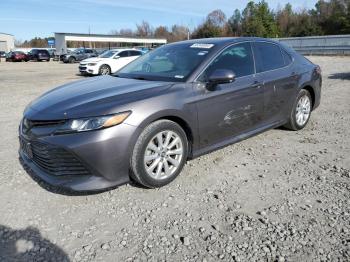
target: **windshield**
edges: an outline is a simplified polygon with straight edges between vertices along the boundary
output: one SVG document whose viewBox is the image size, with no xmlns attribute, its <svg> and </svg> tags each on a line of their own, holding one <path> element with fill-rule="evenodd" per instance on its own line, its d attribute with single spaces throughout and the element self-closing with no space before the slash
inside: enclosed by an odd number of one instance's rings
<svg viewBox="0 0 350 262">
<path fill-rule="evenodd" d="M 118 71 L 116 76 L 120 77 L 142 79 L 150 80 L 171 81 L 184 82 L 187 78 L 205 58 L 211 51 L 214 45 L 210 44 L 200 44 L 182 43 L 184 44 L 168 45 L 156 49 L 142 56 Z"/>
<path fill-rule="evenodd" d="M 113 51 L 109 50 L 102 53 L 102 54 L 97 57 L 104 58 L 111 58 L 115 53 L 116 55 L 117 51 Z"/>
</svg>

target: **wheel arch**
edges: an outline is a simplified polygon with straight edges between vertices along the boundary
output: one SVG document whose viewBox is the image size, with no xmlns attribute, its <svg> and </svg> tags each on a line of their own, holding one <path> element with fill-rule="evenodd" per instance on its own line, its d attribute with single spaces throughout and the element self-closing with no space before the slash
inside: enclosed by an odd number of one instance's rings
<svg viewBox="0 0 350 262">
<path fill-rule="evenodd" d="M 170 110 L 172 111 L 161 112 L 152 116 L 151 116 L 142 122 L 139 126 L 142 130 L 143 129 L 150 124 L 156 121 L 161 120 L 167 120 L 172 121 L 178 124 L 184 131 L 186 135 L 188 142 L 188 147 L 189 145 L 188 152 L 189 152 L 188 157 L 192 157 L 192 153 L 193 145 L 195 141 L 195 136 L 194 127 L 190 125 L 189 121 L 183 116 L 182 117 L 181 113 L 177 113 L 176 110 Z"/>
<path fill-rule="evenodd" d="M 312 101 L 312 109 L 314 109 L 315 101 L 316 97 L 315 96 L 315 92 L 314 88 L 310 85 L 306 85 L 304 86 L 300 89 L 304 89 L 306 90 L 310 93 Z"/>
</svg>

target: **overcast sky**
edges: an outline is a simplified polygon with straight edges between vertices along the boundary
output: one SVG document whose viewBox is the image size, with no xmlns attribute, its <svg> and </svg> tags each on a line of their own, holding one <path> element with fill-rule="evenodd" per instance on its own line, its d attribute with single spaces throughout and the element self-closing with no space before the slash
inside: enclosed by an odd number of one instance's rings
<svg viewBox="0 0 350 262">
<path fill-rule="evenodd" d="M 0 0 L 0 7 L 1 12 L 0 19 L 0 32 L 12 34 L 18 39 L 23 40 L 30 39 L 35 36 L 44 37 L 53 36 L 53 32 L 63 32 L 88 33 L 90 28 L 91 33 L 100 33 L 105 34 L 115 29 L 128 28 L 134 29 L 136 24 L 144 20 L 148 21 L 152 26 L 164 25 L 181 24 L 192 28 L 204 20 L 206 15 L 211 11 L 215 9 L 222 9 L 228 17 L 232 15 L 235 8 L 242 10 L 249 1 L 217 0 L 146 0 L 131 1 L 125 0 L 121 1 L 117 0 Z M 283 6 L 290 1 L 295 9 L 308 8 L 312 8 L 317 1 L 311 0 L 296 0 L 292 1 L 276 0 L 267 0 L 271 8 L 276 9 L 279 5 Z"/>
</svg>

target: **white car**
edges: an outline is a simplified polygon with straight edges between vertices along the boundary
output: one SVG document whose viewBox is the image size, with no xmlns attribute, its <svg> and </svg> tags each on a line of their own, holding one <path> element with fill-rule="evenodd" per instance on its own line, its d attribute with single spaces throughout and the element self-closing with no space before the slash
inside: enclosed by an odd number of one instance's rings
<svg viewBox="0 0 350 262">
<path fill-rule="evenodd" d="M 117 71 L 143 54 L 141 51 L 134 49 L 113 49 L 104 52 L 100 56 L 86 59 L 80 62 L 79 69 L 80 73 L 84 74 L 99 75 L 108 75 Z"/>
</svg>

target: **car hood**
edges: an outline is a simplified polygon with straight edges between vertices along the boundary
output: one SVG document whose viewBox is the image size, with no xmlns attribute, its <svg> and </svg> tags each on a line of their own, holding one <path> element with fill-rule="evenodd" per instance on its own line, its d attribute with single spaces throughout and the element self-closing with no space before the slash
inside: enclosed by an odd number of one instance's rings
<svg viewBox="0 0 350 262">
<path fill-rule="evenodd" d="M 79 63 L 81 63 L 85 64 L 86 63 L 97 63 L 103 60 L 103 58 L 86 58 L 88 59 L 84 59 L 84 60 Z"/>
<path fill-rule="evenodd" d="M 157 95 L 171 87 L 173 83 L 140 80 L 121 78 L 110 76 L 101 76 L 85 80 L 78 81 L 58 87 L 44 94 L 30 103 L 25 110 L 24 115 L 26 118 L 34 120 L 54 120 L 86 117 L 104 115 L 120 112 L 119 110 L 132 110 L 132 108 L 125 108 L 125 106 L 133 102 Z"/>
</svg>

